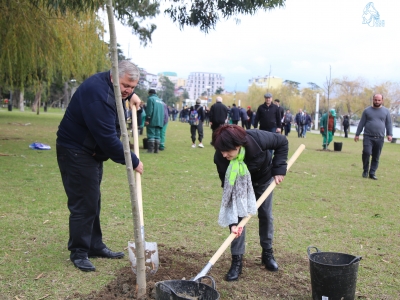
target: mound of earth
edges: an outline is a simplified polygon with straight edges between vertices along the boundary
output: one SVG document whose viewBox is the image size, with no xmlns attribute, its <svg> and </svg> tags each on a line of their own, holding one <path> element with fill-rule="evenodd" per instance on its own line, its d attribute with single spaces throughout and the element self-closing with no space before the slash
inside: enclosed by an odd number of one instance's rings
<svg viewBox="0 0 400 300">
<path fill-rule="evenodd" d="M 244 257 L 243 272 L 238 281 L 232 282 L 227 282 L 223 279 L 230 266 L 230 258 L 228 254 L 220 258 L 216 264 L 207 275 L 213 277 L 216 283 L 216 289 L 221 295 L 221 300 L 228 299 L 292 299 L 303 300 L 311 298 L 311 291 L 308 267 L 308 262 L 306 259 L 284 254 L 282 257 L 277 258 L 280 268 L 279 272 L 268 272 L 261 264 L 259 257 Z M 146 292 L 146 299 L 155 299 L 155 283 L 167 280 L 189 280 L 198 274 L 214 253 L 202 253 L 204 254 L 186 252 L 184 248 L 168 248 L 161 244 L 158 245 L 160 265 L 158 271 L 147 281 Z M 132 271 L 130 267 L 125 267 L 116 272 L 116 279 L 111 282 L 102 290 L 86 295 L 76 294 L 72 296 L 73 299 L 92 300 L 118 300 L 137 299 L 135 291 L 136 285 L 136 276 Z M 295 266 L 295 275 L 287 274 L 284 269 L 285 265 Z M 201 281 L 206 284 L 212 284 L 207 278 Z M 207 262 L 203 265 L 198 263 L 203 261 Z"/>
</svg>

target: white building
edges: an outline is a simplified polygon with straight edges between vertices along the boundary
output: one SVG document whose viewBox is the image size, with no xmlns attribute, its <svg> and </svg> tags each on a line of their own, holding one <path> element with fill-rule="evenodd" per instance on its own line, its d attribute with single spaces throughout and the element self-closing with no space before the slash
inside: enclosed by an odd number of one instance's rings
<svg viewBox="0 0 400 300">
<path fill-rule="evenodd" d="M 217 89 L 220 88 L 224 89 L 224 79 L 221 74 L 216 73 L 196 72 L 192 72 L 188 77 L 186 84 L 186 89 L 189 95 L 190 99 L 195 99 L 199 98 L 203 94 L 209 97 L 214 94 Z"/>
<path fill-rule="evenodd" d="M 154 74 L 149 73 L 144 69 L 140 69 L 140 74 L 139 85 L 144 88 L 147 89 L 156 89 L 158 81 L 158 76 Z"/>
</svg>

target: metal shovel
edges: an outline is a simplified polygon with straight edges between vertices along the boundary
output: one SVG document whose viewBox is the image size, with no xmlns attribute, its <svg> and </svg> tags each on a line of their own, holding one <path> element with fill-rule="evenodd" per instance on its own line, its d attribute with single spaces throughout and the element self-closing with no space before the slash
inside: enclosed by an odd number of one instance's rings
<svg viewBox="0 0 400 300">
<path fill-rule="evenodd" d="M 145 253 L 144 254 L 145 259 L 146 277 L 150 275 L 154 275 L 157 271 L 159 266 L 159 258 L 157 244 L 156 242 L 145 242 L 144 223 L 143 210 L 142 195 L 141 178 L 141 174 L 135 171 L 135 175 L 137 198 L 139 211 L 141 231 L 141 235 L 143 240 Z M 134 105 L 132 108 L 132 127 L 134 143 L 134 152 L 139 159 L 139 141 L 138 137 L 137 114 L 136 108 Z M 137 275 L 136 247 L 134 242 L 128 242 L 128 247 L 129 257 L 131 264 L 132 271 Z"/>
</svg>

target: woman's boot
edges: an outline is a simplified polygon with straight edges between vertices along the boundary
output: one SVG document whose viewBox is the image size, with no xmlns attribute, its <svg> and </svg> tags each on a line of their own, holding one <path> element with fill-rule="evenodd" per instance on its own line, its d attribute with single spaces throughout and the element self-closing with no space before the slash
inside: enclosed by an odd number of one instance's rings
<svg viewBox="0 0 400 300">
<path fill-rule="evenodd" d="M 225 277 L 226 281 L 233 281 L 238 280 L 239 276 L 242 272 L 242 256 L 244 255 L 232 255 L 232 261 L 230 269 L 226 275 Z"/>
<path fill-rule="evenodd" d="M 265 265 L 265 268 L 270 271 L 278 271 L 278 264 L 277 264 L 273 255 L 273 250 L 272 248 L 270 249 L 263 249 L 262 254 L 262 264 Z"/>
</svg>

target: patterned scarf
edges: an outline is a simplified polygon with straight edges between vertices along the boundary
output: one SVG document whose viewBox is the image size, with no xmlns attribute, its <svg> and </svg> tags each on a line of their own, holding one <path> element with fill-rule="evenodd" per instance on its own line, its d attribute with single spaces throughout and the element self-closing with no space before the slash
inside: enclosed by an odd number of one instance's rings
<svg viewBox="0 0 400 300">
<path fill-rule="evenodd" d="M 254 215 L 257 211 L 255 194 L 252 186 L 251 177 L 247 167 L 244 161 L 245 153 L 245 148 L 241 147 L 238 155 L 235 159 L 231 160 L 225 175 L 223 194 L 218 223 L 223 227 L 233 224 L 238 223 L 238 217 L 247 217 L 249 214 Z"/>
</svg>

